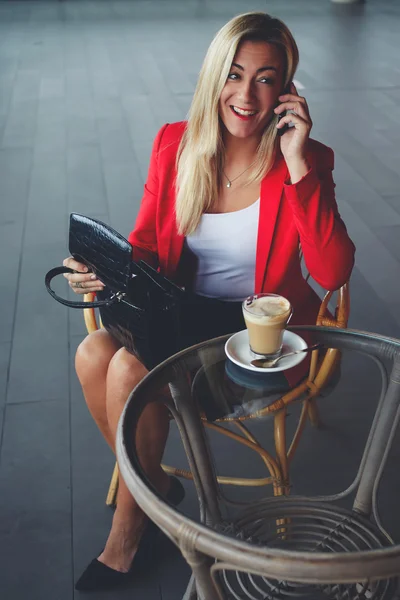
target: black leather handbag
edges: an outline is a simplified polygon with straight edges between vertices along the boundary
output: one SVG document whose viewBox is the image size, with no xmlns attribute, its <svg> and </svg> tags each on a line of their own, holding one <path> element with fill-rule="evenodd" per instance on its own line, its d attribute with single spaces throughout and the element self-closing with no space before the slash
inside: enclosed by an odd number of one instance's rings
<svg viewBox="0 0 400 600">
<path fill-rule="evenodd" d="M 85 264 L 105 285 L 104 290 L 97 292 L 97 300 L 93 302 L 73 301 L 58 296 L 50 286 L 52 279 L 59 274 L 75 272 L 67 267 L 57 267 L 46 273 L 45 284 L 50 295 L 64 305 L 74 308 L 99 308 L 103 326 L 120 344 L 137 357 L 149 370 L 170 356 L 183 349 L 204 340 L 238 330 L 243 323 L 239 304 L 208 298 L 183 290 L 165 277 L 143 260 L 135 260 L 135 250 L 127 240 L 112 228 L 97 220 L 74 213 L 70 217 L 69 240 L 69 251 L 77 261 Z"/>
</svg>

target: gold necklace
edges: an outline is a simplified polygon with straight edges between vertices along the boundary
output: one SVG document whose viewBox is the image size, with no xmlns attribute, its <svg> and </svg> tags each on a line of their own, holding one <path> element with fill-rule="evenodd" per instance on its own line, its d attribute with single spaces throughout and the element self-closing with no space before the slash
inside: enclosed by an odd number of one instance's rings
<svg viewBox="0 0 400 600">
<path fill-rule="evenodd" d="M 239 178 L 247 171 L 253 166 L 257 159 L 255 159 L 248 167 L 237 176 L 235 178 L 231 179 L 229 179 L 223 169 L 222 172 L 223 174 L 227 180 L 228 183 L 226 185 L 227 189 L 231 187 L 233 182 L 237 180 Z"/>
</svg>

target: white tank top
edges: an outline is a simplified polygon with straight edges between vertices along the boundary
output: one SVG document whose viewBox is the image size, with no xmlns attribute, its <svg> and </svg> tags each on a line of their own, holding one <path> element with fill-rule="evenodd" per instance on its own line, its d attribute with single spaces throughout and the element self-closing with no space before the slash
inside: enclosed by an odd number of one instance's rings
<svg viewBox="0 0 400 600">
<path fill-rule="evenodd" d="M 259 216 L 259 200 L 244 209 L 235 212 L 214 214 L 206 213 L 202 215 L 201 220 L 195 232 L 186 237 L 186 248 L 197 257 L 197 269 L 194 287 L 194 291 L 201 295 L 231 301 L 241 301 L 254 292 L 255 279 L 256 250 Z"/>
</svg>

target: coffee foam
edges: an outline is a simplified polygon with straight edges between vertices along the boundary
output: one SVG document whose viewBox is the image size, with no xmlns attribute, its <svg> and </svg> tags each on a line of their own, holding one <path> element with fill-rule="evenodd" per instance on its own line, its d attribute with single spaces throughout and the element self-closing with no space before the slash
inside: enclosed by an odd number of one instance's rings
<svg viewBox="0 0 400 600">
<path fill-rule="evenodd" d="M 253 299 L 252 303 L 245 306 L 246 310 L 252 314 L 272 318 L 284 314 L 290 310 L 290 303 L 284 297 L 280 296 L 274 297 L 273 295 L 268 297 L 264 297 Z"/>
</svg>

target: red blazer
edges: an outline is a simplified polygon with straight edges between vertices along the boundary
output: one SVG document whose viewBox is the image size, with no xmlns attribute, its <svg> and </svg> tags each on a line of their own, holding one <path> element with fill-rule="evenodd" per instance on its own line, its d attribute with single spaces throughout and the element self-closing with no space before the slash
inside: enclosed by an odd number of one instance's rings
<svg viewBox="0 0 400 600">
<path fill-rule="evenodd" d="M 278 157 L 273 167 L 261 182 L 260 209 L 255 274 L 255 292 L 268 292 L 277 293 L 289 299 L 295 311 L 290 324 L 314 324 L 321 301 L 303 277 L 299 257 L 299 241 L 302 248 L 306 266 L 314 280 L 327 290 L 339 289 L 349 278 L 353 267 L 355 248 L 339 215 L 335 199 L 333 177 L 333 150 L 316 141 L 310 139 L 308 155 L 309 171 L 297 184 L 289 185 L 289 173 L 283 157 Z M 148 176 L 141 205 L 134 229 L 129 236 L 130 244 L 156 256 L 161 272 L 172 279 L 176 279 L 185 237 L 178 234 L 175 213 L 175 201 L 176 155 L 186 123 L 165 124 L 156 136 L 153 147 Z M 292 382 L 304 371 L 304 367 L 290 370 L 288 379 Z"/>
</svg>

